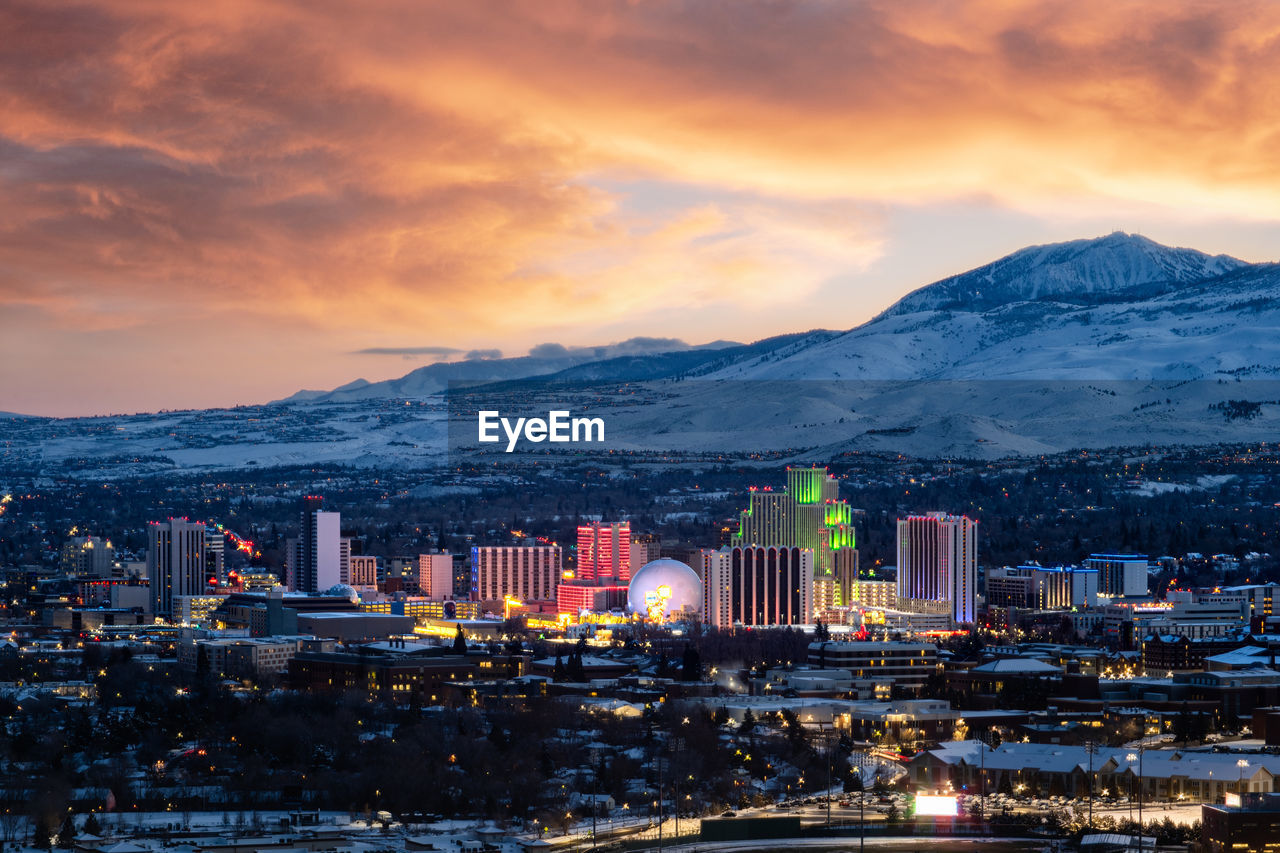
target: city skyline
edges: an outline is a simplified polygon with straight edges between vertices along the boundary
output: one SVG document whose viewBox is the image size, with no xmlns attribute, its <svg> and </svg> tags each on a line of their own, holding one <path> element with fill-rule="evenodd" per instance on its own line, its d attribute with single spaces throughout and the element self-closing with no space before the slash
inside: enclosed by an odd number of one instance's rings
<svg viewBox="0 0 1280 853">
<path fill-rule="evenodd" d="M 119 2 L 57 7 L 15 2 L 0 12 L 6 31 L 21 33 L 0 55 L 0 186 L 10 201 L 0 228 L 0 409 L 51 416 L 255 404 L 307 389 L 398 376 L 421 364 L 498 349 L 510 357 L 547 343 L 590 347 L 642 337 L 751 340 L 813 327 L 853 328 L 913 289 L 1028 245 L 1130 230 L 1163 243 L 1271 261 L 1280 227 L 1280 181 L 1269 142 L 1280 118 L 1266 88 L 1276 69 L 1280 10 L 1254 4 L 904 4 L 392 5 L 355 15 L 307 4 L 157 7 Z"/>
</svg>

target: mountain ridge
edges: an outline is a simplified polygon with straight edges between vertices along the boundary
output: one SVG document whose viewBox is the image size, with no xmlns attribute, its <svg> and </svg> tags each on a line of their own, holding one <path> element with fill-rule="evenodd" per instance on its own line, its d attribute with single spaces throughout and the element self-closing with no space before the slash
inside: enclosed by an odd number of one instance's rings
<svg viewBox="0 0 1280 853">
<path fill-rule="evenodd" d="M 1138 236 L 1115 234 L 1095 240 L 1030 248 L 913 292 L 876 317 L 847 332 L 815 330 L 719 347 L 685 347 L 672 351 L 629 352 L 598 359 L 598 349 L 534 348 L 552 356 L 430 365 L 384 383 L 355 380 L 330 392 L 305 392 L 265 406 L 78 419 L 10 419 L 0 449 L 0 469 L 48 471 L 60 477 L 99 478 L 256 466 L 329 464 L 426 468 L 442 465 L 475 430 L 472 405 L 519 413 L 535 399 L 553 399 L 558 407 L 607 413 L 611 441 L 603 459 L 679 460 L 681 454 L 707 458 L 826 460 L 845 453 L 882 452 L 924 457 L 1002 458 L 1089 448 L 1271 442 L 1280 427 L 1280 263 L 1257 263 L 1160 246 Z M 973 304 L 950 304 L 977 280 L 988 289 Z M 451 382 L 471 383 L 467 393 L 448 398 L 440 392 Z M 1088 281 L 1067 294 L 1058 289 L 1077 279 Z"/>
<path fill-rule="evenodd" d="M 1072 304 L 1114 300 L 1125 297 L 1151 297 L 1175 290 L 1180 286 L 1220 276 L 1252 264 L 1224 254 L 1210 255 L 1194 249 L 1164 246 L 1141 235 L 1117 231 L 1103 237 L 1029 246 L 977 268 L 937 281 L 909 293 L 872 320 L 924 310 L 964 310 L 987 309 L 1017 301 L 1059 300 Z"/>
<path fill-rule="evenodd" d="M 1212 255 L 1188 248 L 1164 246 L 1141 235 L 1117 231 L 1105 236 L 1025 247 L 989 263 L 913 290 L 864 324 L 842 332 L 822 330 L 778 335 L 748 344 L 716 343 L 662 352 L 635 353 L 605 358 L 591 357 L 606 348 L 586 348 L 552 360 L 531 356 L 425 365 L 399 378 L 372 383 L 360 379 L 329 391 L 303 391 L 277 402 L 333 402 L 396 397 L 417 398 L 445 391 L 450 382 L 483 383 L 530 379 L 553 381 L 646 381 L 682 378 L 782 378 L 778 365 L 802 356 L 809 348 L 832 356 L 832 379 L 945 379 L 952 371 L 964 378 L 975 378 L 972 360 L 987 347 L 1035 330 L 1052 328 L 1054 316 L 1092 322 L 1089 309 L 1160 304 L 1160 300 L 1181 293 L 1205 293 L 1205 287 L 1249 285 L 1251 274 L 1271 275 L 1280 265 L 1252 264 L 1224 254 Z M 947 322 L 957 336 L 967 327 L 984 346 L 973 350 L 954 348 L 952 365 L 921 363 L 922 338 L 900 337 Z M 1139 378 L 1107 369 L 1095 378 Z M 989 318 L 986 325 L 958 318 L 957 314 Z M 838 365 L 856 360 L 865 362 L 846 373 Z M 1154 378 L 1170 371 L 1153 369 L 1142 375 Z M 914 356 L 901 350 L 907 343 L 916 343 Z M 857 342 L 874 340 L 875 352 Z M 822 372 L 817 364 L 807 364 L 804 370 Z"/>
</svg>

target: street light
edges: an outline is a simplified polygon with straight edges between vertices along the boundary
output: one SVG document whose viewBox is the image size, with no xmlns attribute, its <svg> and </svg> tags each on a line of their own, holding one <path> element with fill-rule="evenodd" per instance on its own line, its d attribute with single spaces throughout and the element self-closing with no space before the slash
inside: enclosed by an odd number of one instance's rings
<svg viewBox="0 0 1280 853">
<path fill-rule="evenodd" d="M 1093 828 L 1094 784 L 1094 773 L 1093 766 L 1094 756 L 1097 750 L 1098 746 L 1095 741 L 1090 740 L 1085 743 L 1085 748 L 1089 756 L 1088 790 L 1089 802 L 1089 807 L 1088 827 L 1091 832 Z"/>
<path fill-rule="evenodd" d="M 1249 762 L 1244 758 L 1237 760 L 1236 764 L 1239 769 L 1240 776 L 1237 791 L 1242 794 L 1244 793 L 1243 784 L 1243 777 L 1245 769 L 1250 766 Z"/>
<path fill-rule="evenodd" d="M 1125 756 L 1128 762 L 1138 761 L 1137 789 L 1138 795 L 1138 845 L 1139 849 L 1138 853 L 1142 853 L 1143 839 L 1143 778 L 1142 761 L 1144 753 L 1144 749 L 1140 746 L 1137 754 L 1130 753 Z"/>
</svg>

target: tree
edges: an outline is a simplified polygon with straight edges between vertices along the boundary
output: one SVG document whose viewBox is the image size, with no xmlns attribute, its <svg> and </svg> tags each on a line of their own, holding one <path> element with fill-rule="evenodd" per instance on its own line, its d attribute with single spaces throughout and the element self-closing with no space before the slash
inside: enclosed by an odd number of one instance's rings
<svg viewBox="0 0 1280 853">
<path fill-rule="evenodd" d="M 466 639 L 463 633 L 460 622 L 457 627 L 457 631 L 453 642 L 452 651 L 456 654 L 466 655 L 467 651 L 467 646 Z"/>
<path fill-rule="evenodd" d="M 587 679 L 583 663 L 582 654 L 580 649 L 575 648 L 570 656 L 567 667 L 569 679 L 576 683 L 585 683 Z"/>
<path fill-rule="evenodd" d="M 692 645 L 687 643 L 684 650 L 682 660 L 681 681 L 688 682 L 695 682 L 701 680 L 701 661 L 699 653 Z"/>
<path fill-rule="evenodd" d="M 87 817 L 83 826 L 83 831 L 88 835 L 101 835 L 102 829 L 100 822 L 95 813 L 91 812 Z"/>
<path fill-rule="evenodd" d="M 52 848 L 52 842 L 48 826 L 43 818 L 39 818 L 36 822 L 32 840 L 32 846 L 36 848 L 48 850 Z"/>
<path fill-rule="evenodd" d="M 1191 723 L 1190 716 L 1186 702 L 1184 702 L 1178 712 L 1174 719 L 1173 733 L 1175 742 L 1182 742 L 1185 747 L 1190 739 L 1191 731 Z"/>
<path fill-rule="evenodd" d="M 742 721 L 738 729 L 740 734 L 747 734 L 754 730 L 756 723 L 756 718 L 750 708 L 745 710 Z"/>
<path fill-rule="evenodd" d="M 69 811 L 62 824 L 58 834 L 58 847 L 65 849 L 72 849 L 75 845 L 76 832 L 74 818 L 72 813 Z"/>
</svg>

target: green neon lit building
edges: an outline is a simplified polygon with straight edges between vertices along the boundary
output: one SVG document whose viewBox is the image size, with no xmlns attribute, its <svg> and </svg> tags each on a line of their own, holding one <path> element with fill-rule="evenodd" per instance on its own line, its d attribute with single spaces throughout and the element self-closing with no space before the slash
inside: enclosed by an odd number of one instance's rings
<svg viewBox="0 0 1280 853">
<path fill-rule="evenodd" d="M 853 585 L 857 577 L 857 555 L 852 509 L 847 502 L 839 499 L 839 483 L 824 467 L 787 468 L 787 488 L 781 492 L 753 488 L 750 493 L 748 507 L 740 513 L 738 530 L 731 543 L 735 546 L 774 546 L 807 548 L 813 551 L 815 586 L 820 587 L 814 597 L 815 606 L 850 604 Z"/>
</svg>

